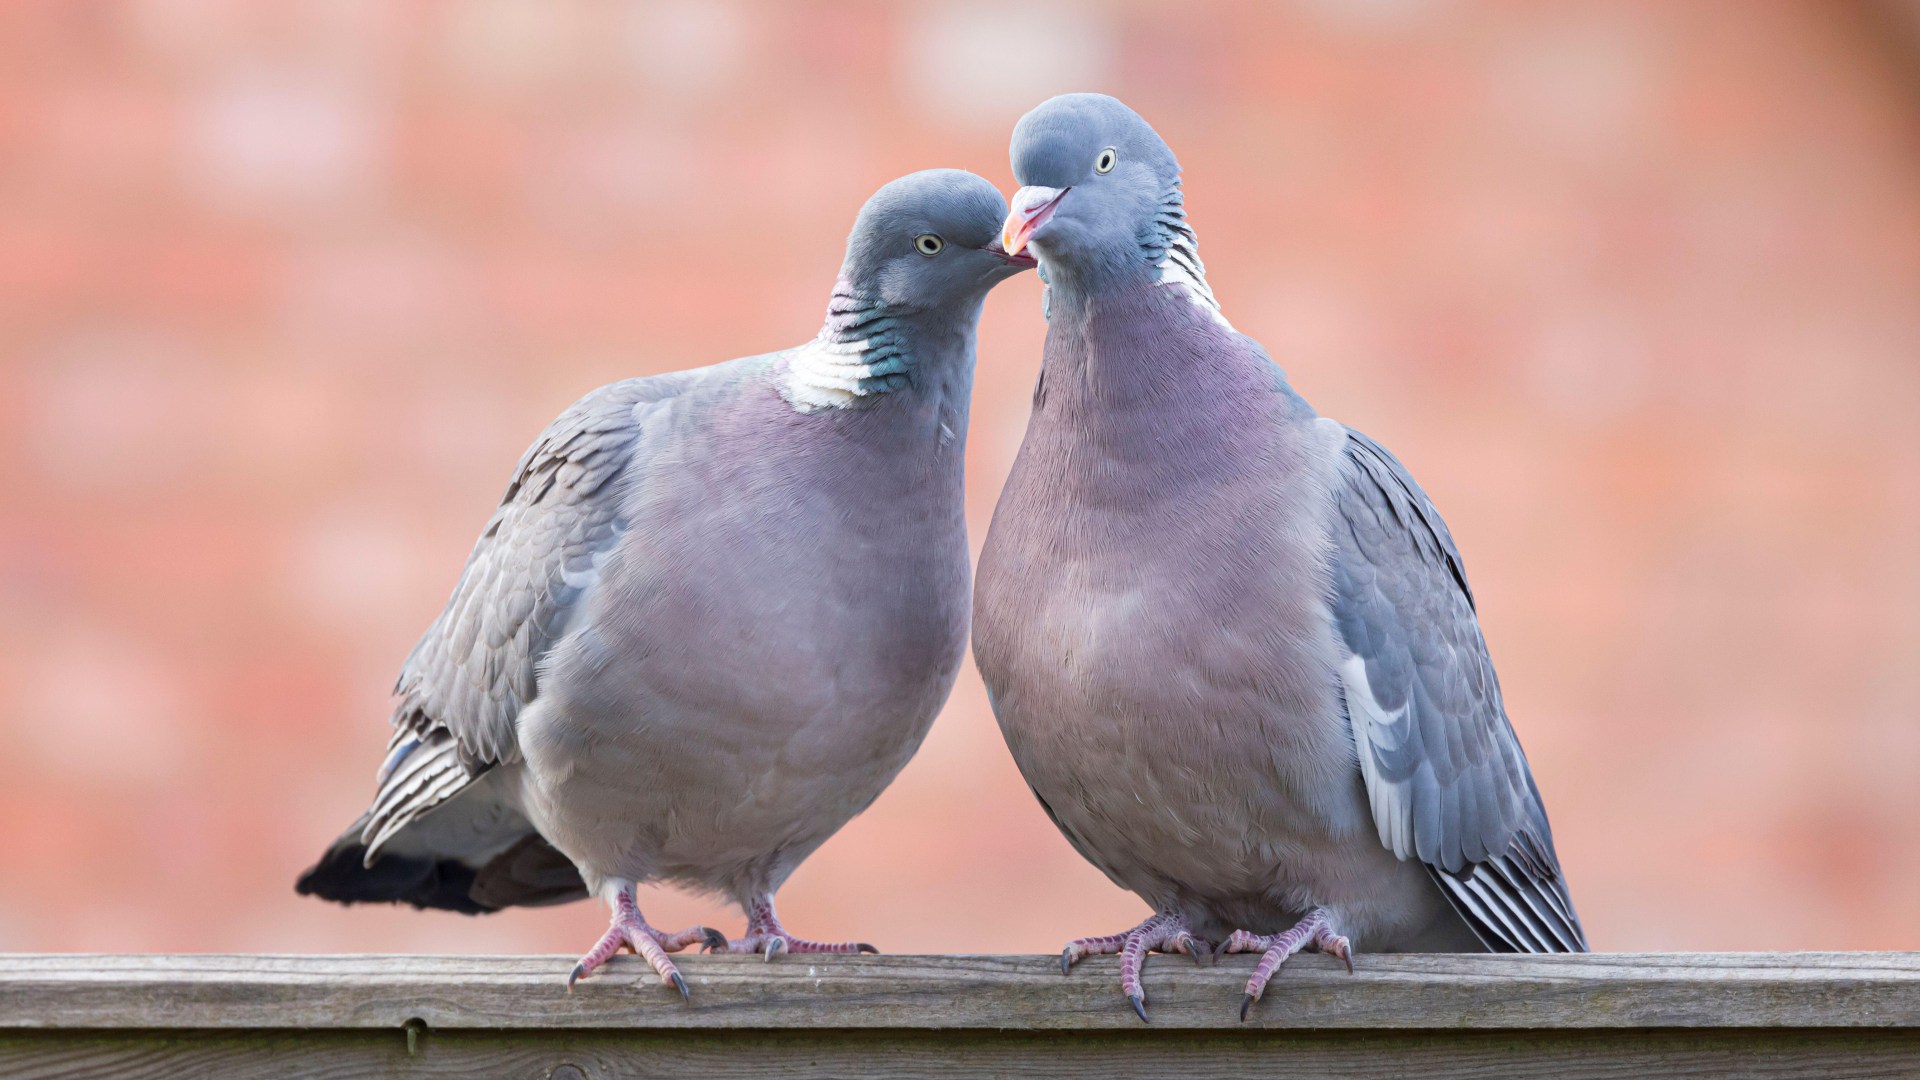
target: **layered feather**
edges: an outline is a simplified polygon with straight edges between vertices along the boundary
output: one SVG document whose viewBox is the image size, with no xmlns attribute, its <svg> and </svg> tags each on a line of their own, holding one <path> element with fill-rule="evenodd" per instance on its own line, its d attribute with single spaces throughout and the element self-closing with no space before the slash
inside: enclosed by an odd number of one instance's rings
<svg viewBox="0 0 1920 1080">
<path fill-rule="evenodd" d="M 1419 858 L 1462 916 L 1490 948 L 1514 951 L 1585 951 L 1585 940 L 1553 849 L 1551 831 L 1523 752 L 1506 716 L 1458 549 L 1436 509 L 1396 458 L 1365 435 L 1347 430 L 1335 539 L 1335 617 L 1348 653 L 1340 670 L 1348 716 L 1380 840 L 1400 858 Z"/>
</svg>

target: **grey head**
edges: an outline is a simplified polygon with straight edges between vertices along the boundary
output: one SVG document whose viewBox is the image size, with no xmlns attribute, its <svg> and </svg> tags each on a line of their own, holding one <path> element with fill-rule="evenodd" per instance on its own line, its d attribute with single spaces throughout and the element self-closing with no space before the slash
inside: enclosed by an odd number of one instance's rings
<svg viewBox="0 0 1920 1080">
<path fill-rule="evenodd" d="M 999 282 L 1036 264 L 1031 256 L 1008 255 L 998 238 L 1007 209 L 1001 193 L 987 179 L 960 169 L 934 169 L 912 173 L 884 185 L 863 206 L 850 233 L 838 293 L 849 293 L 863 305 L 877 305 L 895 313 L 971 307 Z"/>
<path fill-rule="evenodd" d="M 1119 100 L 1102 94 L 1078 93 L 1054 97 L 1026 114 L 1014 129 L 1011 147 L 1012 168 L 1019 184 L 1003 234 L 1004 247 L 1013 252 L 1036 251 L 1049 283 L 1096 287 L 1100 281 L 1129 276 L 1166 275 L 1169 263 L 1204 290 L 1193 234 L 1185 219 L 1178 163 L 1169 147 L 1145 120 Z"/>
<path fill-rule="evenodd" d="M 800 411 L 873 405 L 877 396 L 919 384 L 933 372 L 963 370 L 970 380 L 975 326 L 987 293 L 998 283 L 1036 264 L 1031 256 L 1008 255 L 997 238 L 1007 206 L 998 190 L 984 178 L 962 170 L 940 169 L 911 173 L 883 186 L 864 205 L 848 238 L 846 254 L 819 336 L 790 356 L 780 392 Z"/>
</svg>

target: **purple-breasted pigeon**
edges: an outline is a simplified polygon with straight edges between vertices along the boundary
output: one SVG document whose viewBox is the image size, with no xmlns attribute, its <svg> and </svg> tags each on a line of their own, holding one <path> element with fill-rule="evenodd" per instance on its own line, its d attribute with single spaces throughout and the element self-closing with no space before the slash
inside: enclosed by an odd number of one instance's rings
<svg viewBox="0 0 1920 1080">
<path fill-rule="evenodd" d="M 1435 507 L 1397 459 L 1367 436 L 1314 412 L 1258 344 L 1228 325 L 1203 273 L 1171 150 L 1139 115 L 1111 97 L 1079 93 L 1049 100 L 1019 121 L 1011 145 L 1018 191 L 1003 236 L 1007 250 L 1036 252 L 1048 290 L 1049 330 L 1028 431 L 986 537 L 976 588 L 974 651 L 1011 753 L 1046 811 L 1077 850 L 1156 912 L 1134 931 L 1069 943 L 1061 966 L 1090 953 L 1121 953 L 1123 990 L 1145 1020 L 1139 970 L 1145 951 L 1264 953 L 1247 985 L 1242 1017 L 1286 958 L 1305 947 L 1336 954 L 1351 968 L 1351 950 L 1584 951 L 1585 944 L 1528 764 L 1507 718 L 1457 548 Z"/>
<path fill-rule="evenodd" d="M 978 319 L 988 290 L 1033 262 L 1007 253 L 997 241 L 1006 203 L 991 183 L 964 171 L 932 169 L 888 183 L 859 212 L 820 334 L 798 348 L 602 387 L 573 405 L 532 444 L 477 543 L 447 606 L 409 655 L 397 684 L 393 734 L 372 807 L 298 882 L 298 891 L 344 902 L 388 900 L 473 913 L 599 896 L 613 909 L 609 931 L 575 968 L 568 984 L 629 946 L 685 996 L 686 983 L 666 954 L 696 943 L 726 949 L 727 939 L 702 927 L 666 934 L 646 924 L 635 902 L 636 884 L 663 880 L 733 898 L 749 917 L 732 951 L 855 952 L 872 946 L 812 943 L 787 934 L 774 914 L 772 895 L 799 863 L 876 798 L 918 748 L 963 662 L 970 595 L 962 477 Z"/>
</svg>

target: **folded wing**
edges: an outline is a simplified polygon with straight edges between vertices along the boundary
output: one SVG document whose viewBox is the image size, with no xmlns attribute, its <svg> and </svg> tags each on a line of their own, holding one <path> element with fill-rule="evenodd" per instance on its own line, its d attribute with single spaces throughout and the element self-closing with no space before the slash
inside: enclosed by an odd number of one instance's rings
<svg viewBox="0 0 1920 1080">
<path fill-rule="evenodd" d="M 1507 716 L 1457 548 L 1439 514 L 1402 465 L 1373 440 L 1349 428 L 1336 496 L 1334 580 L 1336 623 L 1347 650 L 1341 673 L 1348 715 L 1380 840 L 1402 858 L 1416 858 L 1426 865 L 1454 907 L 1492 950 L 1529 952 L 1586 951 L 1585 938 L 1558 864 L 1545 811 Z"/>
</svg>

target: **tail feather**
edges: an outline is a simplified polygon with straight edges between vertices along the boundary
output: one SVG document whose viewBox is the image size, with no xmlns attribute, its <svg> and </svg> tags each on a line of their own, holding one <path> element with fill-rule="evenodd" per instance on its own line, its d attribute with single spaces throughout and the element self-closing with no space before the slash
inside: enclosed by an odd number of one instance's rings
<svg viewBox="0 0 1920 1080">
<path fill-rule="evenodd" d="M 487 775 L 426 812 L 396 825 L 390 820 L 371 853 L 366 836 L 377 811 L 370 811 L 343 833 L 296 883 L 296 892 L 342 903 L 406 903 L 418 908 L 481 914 L 512 906 L 550 905 L 588 897 L 586 887 L 573 863 L 551 846 L 516 808 L 496 794 L 492 777 Z"/>
<path fill-rule="evenodd" d="M 406 903 L 420 909 L 442 909 L 474 915 L 499 910 L 474 900 L 471 892 L 478 870 L 454 858 L 387 853 L 369 866 L 365 864 L 366 846 L 359 840 L 365 822 L 357 822 L 321 856 L 320 860 L 297 879 L 296 892 L 342 903 Z"/>
<path fill-rule="evenodd" d="M 584 881 L 574 864 L 536 832 L 530 832 L 523 840 L 490 861 L 480 870 L 470 890 L 473 901 L 496 909 L 512 906 L 547 906 L 587 898 L 588 894 Z"/>
</svg>

